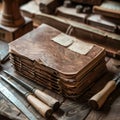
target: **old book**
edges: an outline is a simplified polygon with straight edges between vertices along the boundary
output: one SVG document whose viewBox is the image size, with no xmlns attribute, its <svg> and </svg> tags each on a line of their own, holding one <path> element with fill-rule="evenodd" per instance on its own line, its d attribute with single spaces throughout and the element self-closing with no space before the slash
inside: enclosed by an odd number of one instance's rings
<svg viewBox="0 0 120 120">
<path fill-rule="evenodd" d="M 117 31 L 117 24 L 115 22 L 111 21 L 108 19 L 104 19 L 104 17 L 98 14 L 92 14 L 94 15 L 89 15 L 86 20 L 86 24 L 93 26 L 98 28 L 109 32 L 116 33 Z"/>
<path fill-rule="evenodd" d="M 119 1 L 115 1 L 111 0 L 109 1 L 108 0 L 104 1 L 100 6 L 94 6 L 93 9 L 94 12 L 102 15 L 114 18 L 119 19 L 120 19 L 120 2 Z"/>
<path fill-rule="evenodd" d="M 105 52 L 104 48 L 102 48 L 93 44 L 87 43 L 74 37 L 67 35 L 52 27 L 44 24 L 41 25 L 41 26 L 29 33 L 22 37 L 21 37 L 14 41 L 9 44 L 10 57 L 11 61 L 14 66 L 15 70 L 22 75 L 34 81 L 47 88 L 67 96 L 72 97 L 76 97 L 80 95 L 86 88 L 88 86 L 95 80 L 97 76 L 95 76 L 88 81 L 87 77 L 85 81 L 84 77 L 87 75 L 85 74 L 91 75 L 94 70 L 97 72 L 99 66 L 101 68 L 100 62 L 105 60 L 103 60 L 105 56 Z M 85 87 L 80 87 L 84 80 L 86 84 Z M 102 67 L 102 69 L 105 69 L 105 63 Z M 69 93 L 69 90 L 74 91 L 73 93 Z M 103 73 L 99 71 L 101 76 L 102 74 Z M 72 87 L 68 87 L 71 85 L 72 83 Z M 77 86 L 80 88 L 76 88 Z M 76 89 L 74 89 L 75 86 Z"/>
</svg>

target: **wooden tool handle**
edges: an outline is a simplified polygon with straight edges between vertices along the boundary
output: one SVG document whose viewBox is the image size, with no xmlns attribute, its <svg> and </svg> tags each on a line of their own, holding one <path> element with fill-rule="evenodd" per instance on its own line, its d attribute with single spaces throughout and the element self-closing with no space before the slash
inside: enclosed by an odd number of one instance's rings
<svg viewBox="0 0 120 120">
<path fill-rule="evenodd" d="M 93 109 L 100 109 L 106 100 L 109 95 L 115 90 L 116 86 L 116 84 L 114 80 L 112 80 L 108 82 L 103 89 L 91 98 L 90 97 L 89 104 Z"/>
<path fill-rule="evenodd" d="M 60 104 L 58 100 L 43 92 L 38 89 L 35 89 L 34 92 L 35 95 L 42 101 L 49 106 L 53 108 L 53 110 L 57 110 L 59 108 Z"/>
<path fill-rule="evenodd" d="M 52 109 L 48 106 L 35 97 L 33 95 L 29 94 L 27 97 L 27 99 L 32 106 L 44 117 L 46 118 L 50 117 L 52 113 Z"/>
</svg>

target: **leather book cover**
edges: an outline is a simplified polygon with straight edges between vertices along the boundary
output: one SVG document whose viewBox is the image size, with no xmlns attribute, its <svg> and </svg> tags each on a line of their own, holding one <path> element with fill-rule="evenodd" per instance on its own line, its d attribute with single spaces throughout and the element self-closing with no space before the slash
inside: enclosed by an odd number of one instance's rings
<svg viewBox="0 0 120 120">
<path fill-rule="evenodd" d="M 89 44 L 84 45 L 84 47 L 80 46 L 80 44 L 85 44 L 85 42 L 81 42 L 79 45 L 79 40 L 76 42 L 72 41 L 74 38 L 71 39 L 72 43 L 70 42 L 71 45 L 70 46 L 68 42 L 68 47 L 61 45 L 54 41 L 53 38 L 57 37 L 62 40 L 63 39 L 64 41 L 64 33 L 62 37 L 62 35 L 60 31 L 53 28 L 47 25 L 43 24 L 38 28 L 22 37 L 21 37 L 15 41 L 14 41 L 9 44 L 10 50 L 11 52 L 14 51 L 18 54 L 22 56 L 24 56 L 31 60 L 35 60 L 36 61 L 40 64 L 44 64 L 44 65 L 53 69 L 57 71 L 62 75 L 71 76 L 73 76 L 77 74 L 87 66 L 87 67 L 92 64 L 92 65 L 96 62 L 92 62 L 97 58 L 99 59 L 99 55 L 100 55 L 103 53 L 104 49 L 95 45 Z M 77 50 L 77 47 L 82 47 L 78 49 L 83 49 L 80 51 L 84 51 L 86 49 L 90 49 L 84 54 L 86 55 L 79 54 Z M 73 52 L 75 51 L 75 48 L 77 52 Z M 68 41 L 70 41 L 68 37 Z"/>
<path fill-rule="evenodd" d="M 97 46 L 93 44 L 87 43 L 74 37 L 67 35 L 56 29 L 50 26 L 43 24 L 42 25 L 30 32 L 14 41 L 12 41 L 9 45 L 10 58 L 12 63 L 13 64 L 16 71 L 22 75 L 32 80 L 33 80 L 43 86 L 63 94 L 63 87 L 66 87 L 66 94 L 68 93 L 67 90 L 73 91 L 73 87 L 76 87 L 76 85 L 81 86 L 86 75 L 86 74 L 90 75 L 92 74 L 91 70 L 97 69 L 96 74 L 98 71 L 99 66 L 101 68 L 100 64 L 101 60 L 103 60 L 105 56 L 105 52 L 104 48 Z M 94 81 L 97 76 L 95 76 L 89 80 L 88 84 L 86 83 L 88 85 L 92 82 Z M 67 89 L 67 88 L 71 83 L 72 81 L 74 86 Z M 79 94 L 78 89 L 75 89 L 74 93 Z M 86 88 L 80 86 L 81 90 L 81 91 Z M 101 67 L 104 69 L 105 65 Z M 101 76 L 102 72 L 100 72 Z M 88 78 L 85 79 L 88 80 Z"/>
</svg>

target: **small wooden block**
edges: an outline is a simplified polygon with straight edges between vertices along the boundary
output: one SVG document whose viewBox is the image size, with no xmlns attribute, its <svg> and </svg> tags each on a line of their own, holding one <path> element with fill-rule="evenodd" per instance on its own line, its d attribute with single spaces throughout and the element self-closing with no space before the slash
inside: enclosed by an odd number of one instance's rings
<svg viewBox="0 0 120 120">
<path fill-rule="evenodd" d="M 57 7 L 61 5 L 62 3 L 62 1 L 60 0 L 44 0 L 40 2 L 39 7 L 40 11 L 47 14 L 54 14 Z"/>
<path fill-rule="evenodd" d="M 4 26 L 0 24 L 0 39 L 6 41 L 6 42 L 10 42 L 14 40 L 28 32 L 32 30 L 33 28 L 33 24 L 31 19 L 27 18 L 25 18 L 25 24 L 19 27 L 10 27 Z"/>
</svg>

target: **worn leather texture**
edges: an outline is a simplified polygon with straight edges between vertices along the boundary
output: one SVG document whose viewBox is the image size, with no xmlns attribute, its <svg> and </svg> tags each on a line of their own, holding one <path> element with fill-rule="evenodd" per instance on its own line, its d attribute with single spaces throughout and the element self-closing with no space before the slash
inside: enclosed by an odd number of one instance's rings
<svg viewBox="0 0 120 120">
<path fill-rule="evenodd" d="M 92 77 L 91 78 L 92 73 L 98 73 L 100 72 L 99 76 L 102 74 L 105 68 L 105 64 L 104 60 L 105 54 L 104 49 L 98 46 L 94 45 L 93 46 L 87 53 L 88 54 L 80 54 L 69 49 L 65 46 L 62 46 L 51 39 L 62 33 L 60 31 L 47 25 L 43 24 L 41 26 L 29 33 L 18 39 L 14 41 L 9 44 L 10 57 L 11 61 L 14 66 L 15 70 L 22 75 L 34 81 L 47 88 L 63 94 L 67 96 L 74 96 L 72 95 L 78 96 L 87 86 L 93 82 L 98 75 L 97 74 Z M 85 82 L 89 81 L 88 84 Z"/>
</svg>

